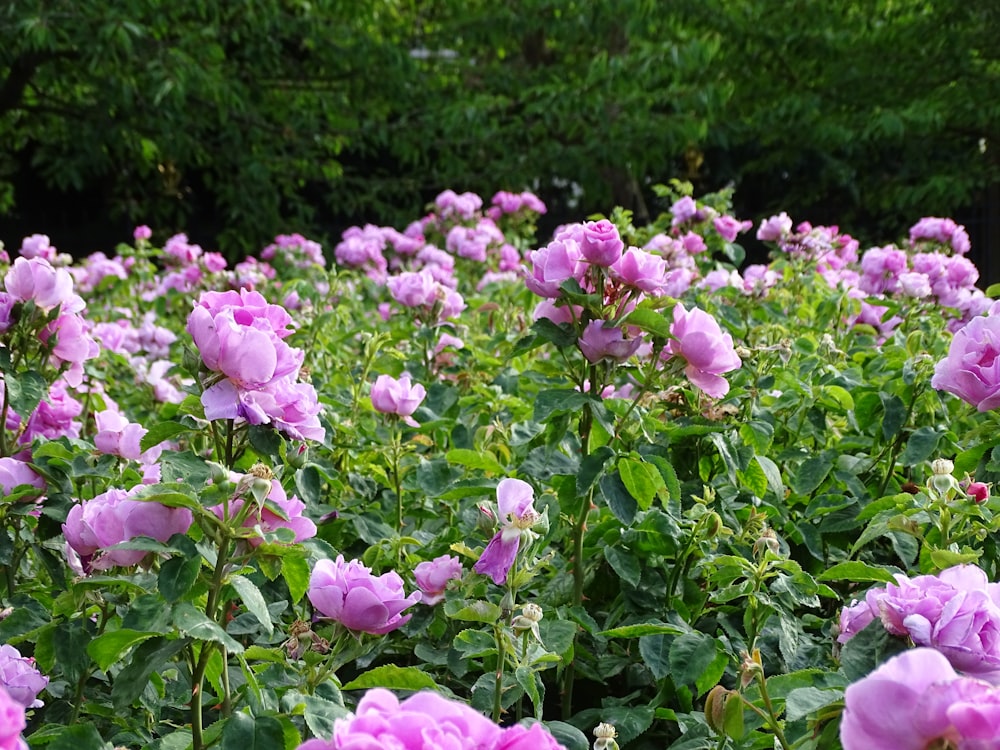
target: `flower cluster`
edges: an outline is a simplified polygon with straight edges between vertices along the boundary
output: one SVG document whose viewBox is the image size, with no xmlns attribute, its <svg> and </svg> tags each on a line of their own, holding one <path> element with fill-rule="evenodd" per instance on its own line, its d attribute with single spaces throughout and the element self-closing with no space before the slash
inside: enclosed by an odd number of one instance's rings
<svg viewBox="0 0 1000 750">
<path fill-rule="evenodd" d="M 895 656 L 866 677 L 848 686 L 845 693 L 845 706 L 840 728 L 840 738 L 844 750 L 925 750 L 929 748 L 958 748 L 967 750 L 997 748 L 1000 735 L 1000 689 L 978 679 L 959 676 L 946 658 L 934 649 L 918 648 Z"/>
<path fill-rule="evenodd" d="M 960 565 L 948 569 L 937 575 L 926 575 L 910 578 L 901 574 L 895 575 L 896 583 L 869 590 L 863 600 L 845 608 L 841 613 L 839 642 L 845 643 L 871 622 L 878 618 L 889 633 L 895 636 L 907 636 L 918 646 L 931 647 L 941 652 L 955 668 L 964 672 L 1000 680 L 1000 584 L 990 583 L 984 571 L 973 565 Z"/>
<path fill-rule="evenodd" d="M 38 698 L 38 694 L 48 686 L 49 678 L 41 673 L 35 666 L 33 659 L 24 657 L 15 647 L 8 644 L 0 645 L 0 688 L 5 689 L 8 696 L 25 708 L 38 708 L 45 704 Z"/>
<path fill-rule="evenodd" d="M 175 534 L 185 534 L 194 520 L 191 511 L 185 508 L 168 507 L 158 503 L 132 499 L 140 489 L 141 485 L 128 490 L 111 489 L 86 501 L 79 502 L 72 507 L 62 528 L 68 546 L 67 555 L 83 573 L 119 566 L 131 566 L 140 562 L 146 555 L 146 551 L 109 548 L 140 536 L 150 537 L 161 542 L 166 542 Z"/>
<path fill-rule="evenodd" d="M 413 615 L 401 615 L 402 611 L 421 600 L 421 593 L 417 591 L 405 596 L 402 579 L 394 570 L 375 577 L 370 568 L 355 560 L 345 561 L 342 554 L 334 561 L 326 559 L 317 562 L 312 572 L 307 593 L 309 600 L 321 616 L 340 623 L 348 630 L 373 634 L 384 634 L 403 626 Z"/>
<path fill-rule="evenodd" d="M 318 417 L 320 407 L 313 385 L 298 381 L 304 354 L 283 341 L 292 332 L 290 315 L 281 306 L 267 303 L 261 293 L 245 290 L 203 293 L 187 321 L 187 329 L 199 351 L 205 366 L 211 373 L 201 399 L 208 420 L 236 419 L 254 424 L 268 424 L 296 439 L 322 439 L 325 434 Z"/>
<path fill-rule="evenodd" d="M 297 233 L 287 235 L 278 235 L 272 244 L 265 247 L 260 254 L 261 259 L 271 262 L 275 265 L 295 269 L 307 269 L 313 266 L 325 267 L 325 260 L 321 245 Z"/>
<path fill-rule="evenodd" d="M 561 750 L 561 746 L 542 724 L 536 723 L 528 727 L 518 724 L 503 729 L 466 704 L 448 699 L 432 691 L 419 692 L 400 702 L 392 692 L 382 688 L 373 688 L 360 699 L 355 715 L 336 720 L 332 740 L 312 739 L 299 746 L 299 750 L 341 750 L 345 748 L 392 748 L 396 750 L 426 750 L 430 748 L 474 748 L 478 750 Z"/>
</svg>

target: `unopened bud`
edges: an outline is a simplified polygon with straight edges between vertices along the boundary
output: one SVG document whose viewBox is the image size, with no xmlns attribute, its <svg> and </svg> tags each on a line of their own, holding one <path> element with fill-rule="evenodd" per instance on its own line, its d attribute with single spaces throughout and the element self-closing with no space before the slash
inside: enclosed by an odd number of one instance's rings
<svg viewBox="0 0 1000 750">
<path fill-rule="evenodd" d="M 755 556 L 760 557 L 768 550 L 773 554 L 777 555 L 780 551 L 780 543 L 773 529 L 768 528 L 764 528 L 755 542 L 754 541 L 753 550 Z"/>
<path fill-rule="evenodd" d="M 270 480 L 259 477 L 255 477 L 250 485 L 250 492 L 258 503 L 262 504 L 272 490 L 272 484 Z"/>
<path fill-rule="evenodd" d="M 729 699 L 731 691 L 721 685 L 717 685 L 711 689 L 706 697 L 704 709 L 706 720 L 710 728 L 718 734 L 724 735 L 724 715 L 725 703 Z"/>
<path fill-rule="evenodd" d="M 288 464 L 296 469 L 300 469 L 304 467 L 308 460 L 309 454 L 307 445 L 304 443 L 300 445 L 286 456 Z"/>
<path fill-rule="evenodd" d="M 980 482 L 971 482 L 966 489 L 966 493 L 977 503 L 984 503 L 990 496 L 990 488 L 986 483 Z"/>
<path fill-rule="evenodd" d="M 616 743 L 617 732 L 616 728 L 611 723 L 600 723 L 594 730 L 593 734 L 597 738 L 593 745 L 593 750 L 620 750 L 617 741 Z"/>
<path fill-rule="evenodd" d="M 931 465 L 933 474 L 937 476 L 942 475 L 951 475 L 954 470 L 954 465 L 952 461 L 942 458 L 938 458 L 933 461 Z"/>
<path fill-rule="evenodd" d="M 542 608 L 536 604 L 530 603 L 523 606 L 521 614 L 514 618 L 510 624 L 516 635 L 520 635 L 526 632 L 530 631 L 537 641 L 541 642 L 541 639 L 538 623 L 542 620 L 544 614 Z"/>
<path fill-rule="evenodd" d="M 723 524 L 722 520 L 718 513 L 712 511 L 705 516 L 705 537 L 711 539 L 718 535 L 722 528 Z"/>
<path fill-rule="evenodd" d="M 754 649 L 752 654 L 745 651 L 741 652 L 740 680 L 741 686 L 745 688 L 759 676 L 763 676 L 763 671 L 761 655 L 759 649 Z"/>
</svg>

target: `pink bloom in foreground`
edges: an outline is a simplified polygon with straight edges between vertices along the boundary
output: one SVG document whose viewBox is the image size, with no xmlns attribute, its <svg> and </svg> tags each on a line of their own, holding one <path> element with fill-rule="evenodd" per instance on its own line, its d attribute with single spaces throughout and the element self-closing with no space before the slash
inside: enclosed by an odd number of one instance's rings
<svg viewBox="0 0 1000 750">
<path fill-rule="evenodd" d="M 44 706 L 43 702 L 37 696 L 49 684 L 49 678 L 41 673 L 35 666 L 34 659 L 23 657 L 16 648 L 8 644 L 3 644 L 0 648 L 0 687 L 4 688 L 11 698 L 26 708 L 39 707 Z"/>
<path fill-rule="evenodd" d="M 29 485 L 43 491 L 46 485 L 43 478 L 34 471 L 29 464 L 14 457 L 0 457 L 0 488 L 6 496 L 12 494 L 15 488 L 22 485 Z"/>
<path fill-rule="evenodd" d="M 521 535 L 537 522 L 539 516 L 533 507 L 534 495 L 532 487 L 526 482 L 512 478 L 504 478 L 497 486 L 497 504 L 502 526 L 490 541 L 474 567 L 475 572 L 489 576 L 496 585 L 506 584 L 507 577 L 519 551 Z"/>
<path fill-rule="evenodd" d="M 462 702 L 450 699 L 431 691 L 421 691 L 401 701 L 391 692 L 383 688 L 372 688 L 361 698 L 355 714 L 336 720 L 332 740 L 313 739 L 301 744 L 297 750 L 342 750 L 346 748 L 369 750 L 388 748 L 395 750 L 458 750 L 463 747 L 472 750 L 564 750 L 541 723 L 532 724 L 530 728 L 519 725 L 501 728 L 479 712 Z"/>
<path fill-rule="evenodd" d="M 647 251 L 632 247 L 625 251 L 621 256 L 611 267 L 612 276 L 617 280 L 623 283 L 636 288 L 648 294 L 659 294 L 667 284 L 667 263 L 665 259 Z"/>
<path fill-rule="evenodd" d="M 1000 406 L 1000 315 L 977 316 L 957 332 L 951 342 L 947 356 L 936 364 L 931 384 L 934 389 L 950 392 L 983 412 L 989 411 Z"/>
<path fill-rule="evenodd" d="M 126 459 L 139 460 L 141 453 L 140 441 L 148 431 L 139 424 L 129 422 L 125 416 L 113 410 L 106 410 L 95 413 L 97 432 L 94 438 L 95 447 L 102 453 L 119 456 Z"/>
<path fill-rule="evenodd" d="M 450 580 L 462 578 L 463 568 L 459 558 L 445 554 L 432 560 L 419 563 L 414 569 L 414 576 L 418 587 L 422 594 L 422 603 L 430 605 L 435 604 L 443 600 L 446 586 Z"/>
<path fill-rule="evenodd" d="M 400 627 L 408 621 L 412 615 L 401 615 L 402 611 L 420 601 L 421 593 L 417 591 L 405 596 L 401 577 L 394 570 L 376 577 L 368 567 L 356 560 L 345 561 L 343 555 L 338 555 L 336 561 L 325 559 L 317 562 L 311 575 L 307 594 L 310 601 L 321 616 L 340 623 L 350 630 L 375 634 L 385 634 Z"/>
<path fill-rule="evenodd" d="M 845 693 L 845 706 L 840 728 L 840 738 L 844 750 L 924 750 L 947 747 L 974 750 L 994 750 L 1000 746 L 1000 691 L 991 685 L 976 679 L 959 677 L 946 658 L 933 649 L 917 648 L 895 656 L 866 677 L 848 686 Z"/>
<path fill-rule="evenodd" d="M 722 374 L 739 368 L 742 362 L 736 354 L 731 335 L 723 332 L 718 323 L 711 315 L 697 308 L 688 311 L 682 304 L 678 304 L 673 311 L 674 322 L 670 330 L 673 337 L 667 344 L 664 351 L 668 357 L 679 356 L 687 362 L 684 372 L 692 384 L 714 398 L 720 398 L 728 394 L 729 384 Z"/>
<path fill-rule="evenodd" d="M 624 246 L 617 227 L 608 220 L 602 220 L 595 222 L 588 222 L 583 225 L 583 240 L 580 245 L 582 255 L 589 262 L 595 265 L 606 267 L 613 265 L 621 258 Z"/>
<path fill-rule="evenodd" d="M 555 298 L 559 297 L 561 284 L 571 278 L 582 279 L 582 270 L 585 266 L 579 243 L 569 238 L 561 240 L 554 240 L 547 245 L 529 253 L 532 266 L 531 271 L 524 281 L 530 290 L 542 297 Z"/>
<path fill-rule="evenodd" d="M 0 687 L 0 750 L 27 750 L 28 746 L 21 736 L 27 725 L 25 714 L 25 707 L 11 696 L 6 690 Z"/>
</svg>

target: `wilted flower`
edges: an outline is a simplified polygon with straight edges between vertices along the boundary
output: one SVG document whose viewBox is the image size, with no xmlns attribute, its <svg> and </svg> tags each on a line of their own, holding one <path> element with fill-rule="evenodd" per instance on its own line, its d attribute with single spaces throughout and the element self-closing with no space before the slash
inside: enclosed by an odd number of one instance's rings
<svg viewBox="0 0 1000 750">
<path fill-rule="evenodd" d="M 307 593 L 309 599 L 320 615 L 340 623 L 350 630 L 375 634 L 385 634 L 405 624 L 412 615 L 400 615 L 402 611 L 420 601 L 422 595 L 418 590 L 405 597 L 402 578 L 393 571 L 377 576 L 373 575 L 371 569 L 356 560 L 345 561 L 343 555 L 338 555 L 336 562 L 326 559 L 318 561 L 312 572 Z"/>
<path fill-rule="evenodd" d="M 0 648 L 0 687 L 5 688 L 10 697 L 25 708 L 40 707 L 45 704 L 36 696 L 48 685 L 49 678 L 41 674 L 34 664 L 34 659 L 23 657 L 16 648 L 8 644 L 3 644 Z"/>
<path fill-rule="evenodd" d="M 502 526 L 490 541 L 474 567 L 475 572 L 490 576 L 495 584 L 502 585 L 506 583 L 508 574 L 516 558 L 519 549 L 522 532 L 528 530 L 537 522 L 539 517 L 533 506 L 534 496 L 532 487 L 526 482 L 512 478 L 504 478 L 497 486 L 497 503 Z"/>
</svg>

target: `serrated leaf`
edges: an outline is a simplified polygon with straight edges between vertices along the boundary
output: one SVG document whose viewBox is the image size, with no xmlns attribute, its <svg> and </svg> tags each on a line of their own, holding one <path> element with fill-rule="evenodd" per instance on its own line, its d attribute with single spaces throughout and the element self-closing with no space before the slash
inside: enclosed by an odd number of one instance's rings
<svg viewBox="0 0 1000 750">
<path fill-rule="evenodd" d="M 672 321 L 662 314 L 649 308 L 637 307 L 621 322 L 625 324 L 637 327 L 644 331 L 652 334 L 656 337 L 666 339 L 671 337 L 671 331 Z"/>
<path fill-rule="evenodd" d="M 792 690 L 786 698 L 786 720 L 791 722 L 805 717 L 819 709 L 829 706 L 843 699 L 844 691 L 838 688 L 824 689 L 813 687 L 805 687 Z"/>
<path fill-rule="evenodd" d="M 636 500 L 640 509 L 649 510 L 658 491 L 665 488 L 665 483 L 658 469 L 654 466 L 646 462 L 629 458 L 621 458 L 618 463 L 619 474 L 623 483 L 631 496 Z"/>
<path fill-rule="evenodd" d="M 641 570 L 638 559 L 635 555 L 614 546 L 609 546 L 604 548 L 604 554 L 605 558 L 615 573 L 625 581 L 635 587 L 637 587 L 641 579 Z"/>
<path fill-rule="evenodd" d="M 252 717 L 248 713 L 240 712 L 232 715 L 226 722 L 221 734 L 220 750 L 274 750 L 278 748 L 284 748 L 284 731 L 280 722 L 272 716 Z"/>
<path fill-rule="evenodd" d="M 164 421 L 156 424 L 149 428 L 140 441 L 140 449 L 144 452 L 157 445 L 182 433 L 192 431 L 192 428 L 179 422 L 173 421 Z"/>
<path fill-rule="evenodd" d="M 977 562 L 981 556 L 981 552 L 977 551 L 963 552 L 956 552 L 944 549 L 935 549 L 930 552 L 930 556 L 933 563 L 940 571 L 957 565 Z"/>
<path fill-rule="evenodd" d="M 342 686 L 343 690 L 367 689 L 379 687 L 397 690 L 405 690 L 438 689 L 438 685 L 428 673 L 416 667 L 401 667 L 389 664 L 377 667 L 362 674 L 353 680 Z"/>
<path fill-rule="evenodd" d="M 452 619 L 490 624 L 494 624 L 499 621 L 502 615 L 501 607 L 485 600 L 466 601 L 458 600 L 452 600 L 445 603 L 445 615 Z"/>
<path fill-rule="evenodd" d="M 92 640 L 87 646 L 87 652 L 101 670 L 105 671 L 113 664 L 120 660 L 125 652 L 132 647 L 160 634 L 153 632 L 124 629 L 106 632 Z"/>
<path fill-rule="evenodd" d="M 145 688 L 152 673 L 161 671 L 167 661 L 186 646 L 187 642 L 183 639 L 168 640 L 159 636 L 141 644 L 133 653 L 130 663 L 115 676 L 112 688 L 112 698 L 115 709 L 120 711 L 131 705 Z"/>
<path fill-rule="evenodd" d="M 173 622 L 180 632 L 196 640 L 209 641 L 221 644 L 231 653 L 242 653 L 244 649 L 242 645 L 225 632 L 219 624 L 210 619 L 188 602 L 182 602 L 175 607 L 173 614 Z"/>
<path fill-rule="evenodd" d="M 608 630 L 600 631 L 598 635 L 610 638 L 630 638 L 664 634 L 677 635 L 681 635 L 687 632 L 675 626 L 661 623 L 647 623 L 624 626 Z"/>
<path fill-rule="evenodd" d="M 16 412 L 26 418 L 31 415 L 49 390 L 47 381 L 38 372 L 32 371 L 13 373 L 5 373 L 4 379 L 9 406 Z"/>
<path fill-rule="evenodd" d="M 835 581 L 842 580 L 858 582 L 878 582 L 895 583 L 895 579 L 892 573 L 886 569 L 874 566 L 858 561 L 845 561 L 834 565 L 817 576 L 817 580 L 831 580 Z"/>
<path fill-rule="evenodd" d="M 167 601 L 172 603 L 180 600 L 190 591 L 197 579 L 201 565 L 201 558 L 200 553 L 190 557 L 173 557 L 163 563 L 158 574 L 157 583 L 160 592 Z"/>
<path fill-rule="evenodd" d="M 676 684 L 695 685 L 697 681 L 702 675 L 715 661 L 719 650 L 716 640 L 707 634 L 694 632 L 685 634 L 679 637 L 671 644 L 669 655 L 671 675 Z"/>
<path fill-rule="evenodd" d="M 468 468 L 498 475 L 507 474 L 507 469 L 499 463 L 492 453 L 488 451 L 478 451 L 467 449 L 452 449 L 445 454 L 445 458 L 449 463 L 461 465 Z"/>
<path fill-rule="evenodd" d="M 256 585 L 242 575 L 232 575 L 229 579 L 229 583 L 233 586 L 250 613 L 263 625 L 268 635 L 272 635 L 274 629 L 265 599 Z"/>
<path fill-rule="evenodd" d="M 288 587 L 292 604 L 297 604 L 302 598 L 308 589 L 311 572 L 309 565 L 306 559 L 300 556 L 291 554 L 284 554 L 281 559 L 281 573 Z"/>
<path fill-rule="evenodd" d="M 45 746 L 50 750 L 110 750 L 112 744 L 103 740 L 95 727 L 91 724 L 78 724 L 64 729 L 50 742 Z"/>
</svg>

